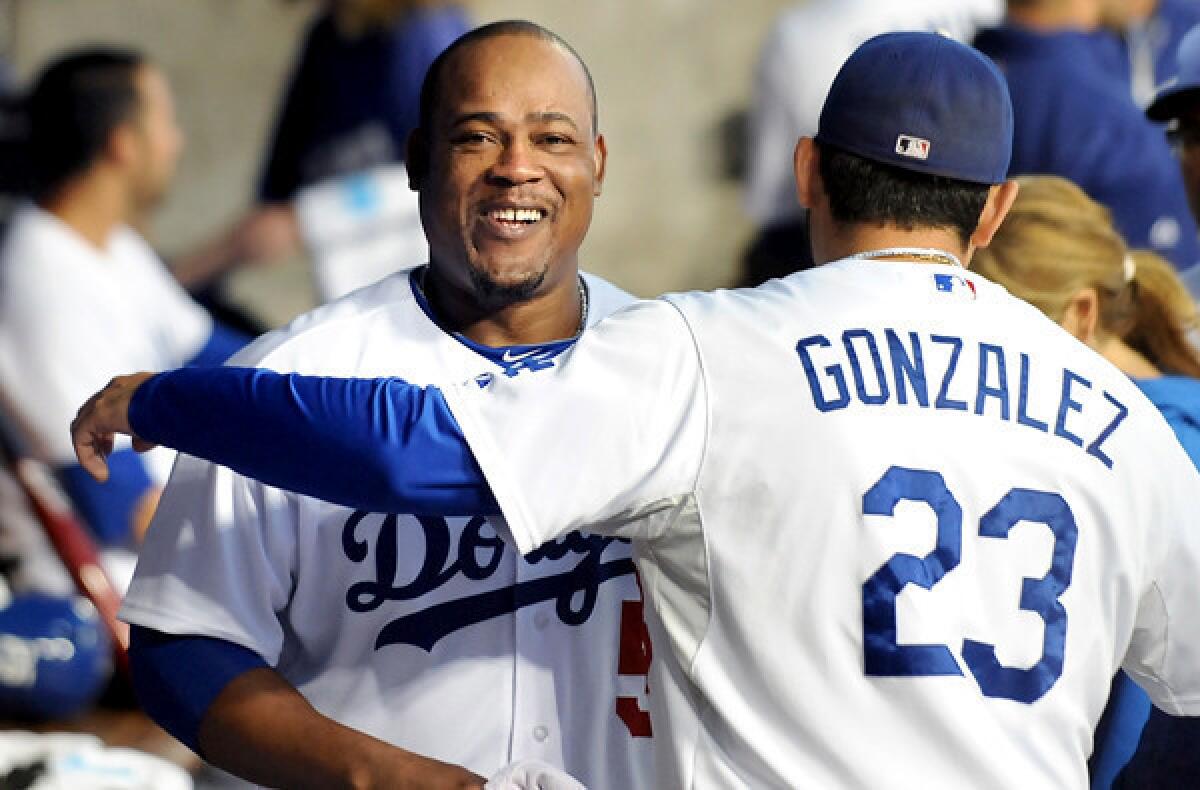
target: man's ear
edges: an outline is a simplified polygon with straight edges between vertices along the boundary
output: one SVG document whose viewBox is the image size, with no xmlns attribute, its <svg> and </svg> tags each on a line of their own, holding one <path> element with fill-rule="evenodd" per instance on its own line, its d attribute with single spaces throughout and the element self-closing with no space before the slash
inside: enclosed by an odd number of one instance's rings
<svg viewBox="0 0 1200 790">
<path fill-rule="evenodd" d="M 594 187 L 594 196 L 598 197 L 601 195 L 603 182 L 606 171 L 607 151 L 607 146 L 603 134 L 598 134 L 594 143 L 595 172 Z"/>
<path fill-rule="evenodd" d="M 819 166 L 819 151 L 812 137 L 801 137 L 797 142 L 794 153 L 794 170 L 798 200 L 802 207 L 809 210 L 816 204 L 818 196 L 821 190 Z"/>
<path fill-rule="evenodd" d="M 136 160 L 139 147 L 138 132 L 131 123 L 126 122 L 118 125 L 111 131 L 104 149 L 104 156 L 115 164 L 123 166 Z"/>
<path fill-rule="evenodd" d="M 409 181 L 409 187 L 414 191 L 420 191 L 429 173 L 430 155 L 428 141 L 422 129 L 418 128 L 410 133 L 406 145 L 406 164 Z"/>
<path fill-rule="evenodd" d="M 1016 181 L 1010 180 L 1001 184 L 992 186 L 989 190 L 988 198 L 982 211 L 975 232 L 970 236 L 971 249 L 986 247 L 991 241 L 1016 199 L 1019 189 L 1019 185 Z"/>
</svg>

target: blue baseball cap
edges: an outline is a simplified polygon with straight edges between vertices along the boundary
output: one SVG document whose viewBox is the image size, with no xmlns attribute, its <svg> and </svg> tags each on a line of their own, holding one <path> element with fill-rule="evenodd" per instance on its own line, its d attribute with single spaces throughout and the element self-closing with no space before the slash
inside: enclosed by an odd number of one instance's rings
<svg viewBox="0 0 1200 790">
<path fill-rule="evenodd" d="M 1155 121 L 1166 121 L 1178 117 L 1186 105 L 1200 100 L 1200 26 L 1192 28 L 1181 40 L 1176 54 L 1177 74 L 1159 87 L 1153 100 L 1146 110 L 1147 117 Z"/>
<path fill-rule="evenodd" d="M 905 32 L 879 35 L 862 44 L 843 65 L 831 87 L 820 116 L 816 140 L 871 160 L 913 171 L 982 184 L 998 184 L 1006 179 L 1012 153 L 1013 113 L 1007 85 L 999 70 L 986 56 L 961 43 L 935 33 Z"/>
</svg>

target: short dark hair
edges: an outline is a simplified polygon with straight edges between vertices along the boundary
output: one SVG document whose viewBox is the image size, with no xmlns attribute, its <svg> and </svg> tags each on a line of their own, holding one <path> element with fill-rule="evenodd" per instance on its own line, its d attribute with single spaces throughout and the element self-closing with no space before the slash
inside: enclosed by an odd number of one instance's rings
<svg viewBox="0 0 1200 790">
<path fill-rule="evenodd" d="M 433 117 L 441 99 L 442 77 L 446 64 L 457 51 L 473 44 L 494 38 L 508 35 L 533 37 L 555 45 L 567 52 L 578 62 L 585 75 L 591 108 L 593 135 L 598 134 L 598 105 L 593 78 L 586 64 L 576 50 L 559 35 L 531 21 L 515 19 L 495 22 L 474 29 L 462 35 L 447 47 L 431 64 L 426 73 L 420 93 L 419 114 L 419 126 L 423 129 L 431 128 Z"/>
<path fill-rule="evenodd" d="M 45 68 L 35 82 L 26 102 L 31 156 L 35 174 L 35 189 L 42 193 L 54 191 L 70 178 L 84 171 L 96 161 L 106 145 L 113 130 L 136 115 L 139 107 L 139 98 L 135 81 L 137 71 L 147 62 L 142 55 L 132 50 L 97 48 L 78 51 L 62 56 Z"/>
<path fill-rule="evenodd" d="M 955 231 L 965 246 L 976 228 L 989 193 L 989 185 L 920 173 L 873 161 L 825 143 L 818 143 L 820 173 L 829 202 L 832 217 L 838 224 L 892 224 L 908 232 L 916 228 L 949 228 Z"/>
</svg>

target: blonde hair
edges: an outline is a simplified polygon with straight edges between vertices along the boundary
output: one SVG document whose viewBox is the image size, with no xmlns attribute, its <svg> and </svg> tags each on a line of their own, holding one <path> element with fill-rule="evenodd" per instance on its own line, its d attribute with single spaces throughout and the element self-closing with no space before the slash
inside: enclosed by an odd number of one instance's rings
<svg viewBox="0 0 1200 790">
<path fill-rule="evenodd" d="M 1198 325 L 1195 304 L 1169 263 L 1150 251 L 1129 252 L 1113 224 L 1108 210 L 1088 197 L 1081 189 L 1065 179 L 1049 176 L 1019 177 L 1020 189 L 1016 201 L 989 246 L 976 251 L 970 268 L 1035 306 L 1053 320 L 1060 322 L 1071 299 L 1083 289 L 1094 289 L 1099 299 L 1098 334 L 1118 337 L 1164 372 L 1200 377 L 1200 354 L 1188 342 L 1187 333 Z"/>
</svg>

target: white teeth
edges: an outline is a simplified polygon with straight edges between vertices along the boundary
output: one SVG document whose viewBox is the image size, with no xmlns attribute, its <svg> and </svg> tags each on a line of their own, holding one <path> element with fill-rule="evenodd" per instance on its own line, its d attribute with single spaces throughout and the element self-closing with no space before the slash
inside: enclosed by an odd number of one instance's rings
<svg viewBox="0 0 1200 790">
<path fill-rule="evenodd" d="M 537 209 L 499 209 L 489 212 L 492 218 L 499 221 L 514 222 L 535 222 L 540 220 L 543 215 L 541 210 Z"/>
</svg>

